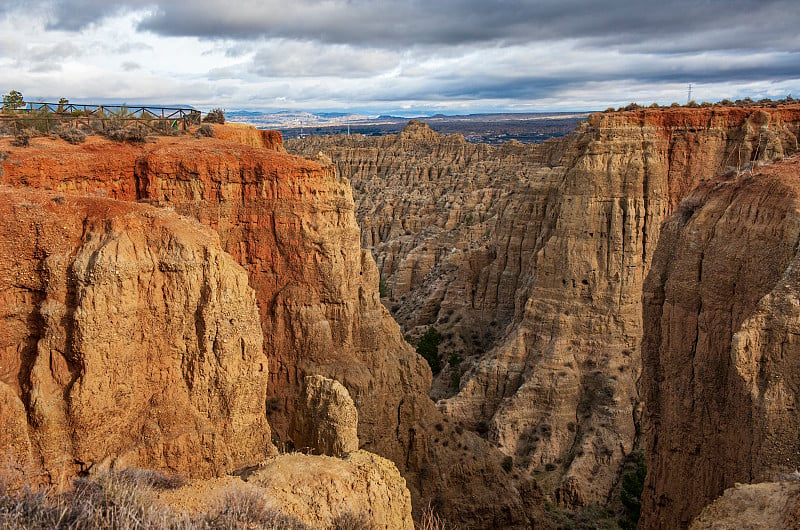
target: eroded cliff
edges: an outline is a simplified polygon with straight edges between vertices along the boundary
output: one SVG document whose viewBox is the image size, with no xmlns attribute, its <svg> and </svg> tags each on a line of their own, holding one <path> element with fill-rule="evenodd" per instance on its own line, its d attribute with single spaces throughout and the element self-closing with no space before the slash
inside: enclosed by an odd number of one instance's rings
<svg viewBox="0 0 800 530">
<path fill-rule="evenodd" d="M 571 506 L 606 501 L 617 479 L 617 470 L 637 440 L 639 396 L 636 385 L 640 372 L 640 343 L 642 336 L 642 285 L 658 241 L 660 223 L 697 184 L 717 174 L 744 169 L 754 161 L 775 161 L 797 150 L 800 107 L 775 108 L 652 109 L 594 115 L 571 136 L 537 146 L 508 145 L 498 148 L 470 145 L 458 136 L 442 137 L 415 122 L 402 134 L 381 139 L 339 137 L 288 142 L 288 150 L 307 153 L 322 151 L 333 159 L 341 174 L 353 181 L 364 245 L 372 248 L 387 286 L 387 304 L 407 331 L 418 334 L 432 324 L 444 334 L 445 361 L 451 353 L 464 358 L 445 369 L 435 385 L 435 397 L 453 396 L 439 402 L 446 415 L 468 427 L 483 432 L 524 469 L 533 471 L 559 501 Z"/>
<path fill-rule="evenodd" d="M 663 226 L 661 239 L 644 290 L 643 390 L 646 404 L 648 472 L 643 505 L 643 528 L 674 528 L 686 525 L 704 506 L 735 484 L 776 480 L 782 472 L 793 471 L 800 465 L 800 418 L 797 413 L 800 390 L 800 344 L 798 340 L 800 316 L 800 160 L 795 158 L 703 184 L 686 198 Z"/>
<path fill-rule="evenodd" d="M 203 477 L 221 474 L 259 461 L 274 451 L 265 414 L 268 364 L 263 352 L 256 301 L 244 270 L 222 250 L 215 232 L 163 209 L 100 198 L 78 198 L 58 193 L 0 187 L 0 213 L 5 221 L 0 228 L 0 387 L 2 398 L 3 456 L 43 474 L 28 480 L 61 486 L 78 473 L 114 466 L 139 466 Z"/>
</svg>

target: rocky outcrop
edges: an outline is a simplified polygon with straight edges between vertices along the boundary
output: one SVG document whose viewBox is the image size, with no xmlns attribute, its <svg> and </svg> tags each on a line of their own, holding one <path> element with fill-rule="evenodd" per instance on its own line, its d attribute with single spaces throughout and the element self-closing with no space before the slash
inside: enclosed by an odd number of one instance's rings
<svg viewBox="0 0 800 530">
<path fill-rule="evenodd" d="M 99 198 L 85 198 L 0 186 L 0 214 L 6 220 L 0 228 L 0 385 L 0 454 L 44 473 L 44 482 L 61 486 L 73 475 L 114 465 L 147 467 L 202 477 L 216 475 L 258 462 L 273 451 L 264 410 L 269 367 L 263 349 L 255 297 L 243 268 L 222 251 L 217 234 L 195 222 L 163 209 Z"/>
<path fill-rule="evenodd" d="M 204 480 L 193 480 L 180 487 L 159 491 L 156 502 L 192 516 L 221 509 L 246 521 L 263 525 L 265 521 L 258 521 L 258 512 L 275 510 L 315 529 L 352 528 L 372 528 L 384 530 L 413 529 L 410 495 L 404 480 L 392 462 L 365 451 L 357 451 L 342 459 L 296 453 L 277 455 L 242 473 Z M 268 528 L 285 528 L 290 526 L 266 523 Z"/>
<path fill-rule="evenodd" d="M 231 142 L 257 148 L 261 148 L 278 152 L 284 152 L 282 135 L 279 131 L 271 130 L 260 130 L 251 125 L 230 122 L 225 124 L 216 124 L 212 125 L 214 132 L 214 137 Z"/>
<path fill-rule="evenodd" d="M 413 337 L 433 323 L 444 335 L 445 360 L 456 355 L 434 385 L 436 398 L 457 394 L 440 402 L 443 412 L 462 425 L 486 433 L 519 467 L 537 472 L 543 485 L 564 505 L 605 502 L 617 479 L 617 470 L 638 439 L 640 344 L 643 335 L 641 292 L 659 237 L 660 223 L 698 183 L 717 174 L 746 169 L 754 162 L 778 160 L 796 151 L 800 127 L 800 109 L 796 106 L 773 108 L 645 109 L 631 112 L 595 114 L 571 136 L 537 146 L 510 144 L 497 148 L 469 145 L 459 136 L 440 137 L 415 123 L 401 134 L 378 139 L 343 137 L 286 142 L 290 152 L 324 152 L 333 159 L 341 174 L 353 181 L 364 245 L 372 248 L 386 286 L 388 307 Z"/>
<path fill-rule="evenodd" d="M 726 490 L 723 496 L 704 508 L 700 515 L 693 520 L 689 528 L 693 530 L 739 530 L 744 528 L 754 530 L 794 529 L 800 525 L 800 485 L 794 479 L 781 482 L 750 484 L 738 484 Z"/>
<path fill-rule="evenodd" d="M 292 420 L 290 435 L 297 449 L 314 454 L 334 456 L 340 457 L 358 450 L 359 444 L 357 433 L 358 413 L 347 389 L 336 381 L 319 376 L 306 376 L 303 389 L 298 401 Z"/>
<path fill-rule="evenodd" d="M 800 161 L 796 158 L 706 183 L 687 197 L 665 224 L 644 291 L 643 387 L 646 409 L 648 471 L 643 504 L 643 528 L 674 528 L 686 525 L 707 504 L 736 483 L 768 481 L 800 466 L 800 417 L 797 413 L 800 396 L 800 341 L 800 275 Z"/>
<path fill-rule="evenodd" d="M 33 139 L 31 149 L 12 149 L 4 165 L 3 182 L 16 186 L 34 185 L 55 191 L 91 195 L 110 195 L 130 201 L 144 201 L 194 218 L 215 231 L 224 250 L 232 255 L 246 270 L 258 304 L 267 374 L 267 410 L 274 440 L 282 446 L 290 445 L 289 428 L 304 378 L 314 374 L 336 379 L 347 389 L 359 413 L 358 434 L 361 447 L 392 460 L 407 480 L 415 508 L 420 511 L 433 501 L 442 516 L 467 528 L 497 524 L 507 527 L 526 527 L 543 517 L 541 496 L 533 480 L 502 468 L 504 455 L 480 438 L 446 421 L 428 397 L 431 375 L 426 364 L 403 339 L 400 330 L 378 298 L 378 274 L 369 252 L 362 251 L 349 181 L 337 177 L 332 166 L 274 151 L 211 138 L 163 138 L 143 145 L 115 144 L 92 136 L 80 147 L 46 139 Z M 118 163 L 125 167 L 106 168 Z"/>
<path fill-rule="evenodd" d="M 411 497 L 403 479 L 392 462 L 368 452 L 356 451 L 341 459 L 324 456 L 309 456 L 297 453 L 284 455 L 269 461 L 247 478 L 248 483 L 258 486 L 282 512 L 296 517 L 314 528 L 326 528 L 338 514 L 350 511 L 357 514 L 363 510 L 376 528 L 388 530 L 414 530 L 411 514 Z"/>
</svg>

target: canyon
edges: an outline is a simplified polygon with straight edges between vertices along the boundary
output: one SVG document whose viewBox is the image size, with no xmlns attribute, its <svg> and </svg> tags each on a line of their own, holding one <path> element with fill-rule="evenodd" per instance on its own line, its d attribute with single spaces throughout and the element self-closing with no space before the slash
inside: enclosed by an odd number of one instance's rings
<svg viewBox="0 0 800 530">
<path fill-rule="evenodd" d="M 429 367 L 402 338 L 399 328 L 379 301 L 377 270 L 369 253 L 362 250 L 349 181 L 337 177 L 331 164 L 286 155 L 272 133 L 221 126 L 215 128 L 215 138 L 160 138 L 145 144 L 119 144 L 94 136 L 78 147 L 45 138 L 34 140 L 28 149 L 13 149 L 5 142 L 2 181 L 14 193 L 26 187 L 72 199 L 131 204 L 137 208 L 167 210 L 209 230 L 205 237 L 218 240 L 217 247 L 242 267 L 255 299 L 261 341 L 242 348 L 242 361 L 256 371 L 252 396 L 238 390 L 220 401 L 225 421 L 240 426 L 252 424 L 231 402 L 245 398 L 258 416 L 266 418 L 262 432 L 247 443 L 261 448 L 236 460 L 229 458 L 215 428 L 193 427 L 202 441 L 196 452 L 211 463 L 204 468 L 166 455 L 163 460 L 123 458 L 119 455 L 136 452 L 150 431 L 134 426 L 132 440 L 119 442 L 113 432 L 106 435 L 120 447 L 116 453 L 101 449 L 61 472 L 62 481 L 83 470 L 115 464 L 146 465 L 203 478 L 255 465 L 275 448 L 288 452 L 295 446 L 288 434 L 305 375 L 321 375 L 337 380 L 346 387 L 359 413 L 358 434 L 360 448 L 390 459 L 402 473 L 417 511 L 432 503 L 448 519 L 477 527 L 493 523 L 520 528 L 543 516 L 540 495 L 532 478 L 513 476 L 501 466 L 504 455 L 481 438 L 445 419 L 427 396 L 431 377 Z M 52 341 L 38 321 L 42 319 L 41 294 L 47 273 L 41 259 L 52 250 L 45 245 L 30 258 L 24 307 L 15 299 L 6 303 L 9 325 L 20 329 L 3 347 L 4 403 L 14 412 L 13 439 L 33 429 L 39 437 L 39 424 L 29 424 L 43 383 L 62 409 L 61 391 L 33 376 L 28 366 L 38 363 L 47 375 L 69 390 L 76 375 L 40 351 Z M 178 345 L 172 369 L 155 364 L 152 378 L 172 391 L 171 378 L 181 377 L 188 382 L 202 375 L 214 381 L 233 375 L 227 365 L 217 377 L 203 363 L 225 343 L 238 352 L 237 336 L 227 337 L 198 321 L 206 308 L 187 306 L 173 317 L 190 328 L 171 330 L 157 306 L 136 302 L 158 316 L 148 316 L 147 328 L 137 322 L 141 306 L 129 322 L 133 330 L 145 329 L 176 344 L 205 343 L 199 352 Z M 53 460 L 69 462 L 75 459 L 69 447 L 76 430 L 67 427 L 66 432 L 40 434 L 53 447 Z M 84 217 L 74 212 L 78 253 L 91 234 L 84 229 Z M 11 228 L 21 242 L 35 240 L 39 224 Z M 76 351 L 74 335 L 60 331 L 61 351 Z M 186 279 L 201 302 L 211 295 L 207 288 Z M 93 314 L 109 308 L 92 303 L 87 310 L 91 322 L 109 318 Z M 64 294 L 65 321 L 72 325 L 72 294 Z M 74 290 L 71 275 L 64 273 L 57 282 L 63 292 Z M 33 444 L 29 453 L 36 464 L 45 460 L 42 446 Z M 62 251 L 61 266 L 72 271 L 73 251 Z M 117 348 L 101 336 L 102 344 L 110 363 Z M 153 358 L 144 351 L 126 369 Z M 56 483 L 51 466 L 44 465 L 46 482 Z M 116 401 L 116 384 L 101 380 Z M 177 311 L 165 292 L 161 303 Z M 100 216 L 99 227 L 113 222 Z M 133 281 L 134 294 L 144 287 Z M 199 411 L 208 415 L 208 401 Z M 177 243 L 165 236 L 165 245 Z M 11 248 L 5 256 L 19 255 Z M 22 266 L 12 258 L 12 267 Z"/>
<path fill-rule="evenodd" d="M 612 502 L 620 468 L 634 449 L 643 447 L 642 389 L 650 388 L 646 370 L 641 385 L 642 292 L 659 240 L 660 225 L 697 186 L 724 174 L 737 174 L 796 153 L 800 131 L 800 109 L 796 105 L 772 108 L 670 108 L 594 114 L 570 136 L 533 146 L 510 143 L 497 148 L 468 144 L 460 136 L 440 136 L 421 123 L 411 123 L 402 133 L 377 139 L 357 136 L 287 141 L 288 151 L 305 154 L 323 153 L 334 161 L 340 174 L 353 182 L 364 247 L 372 250 L 385 286 L 385 303 L 413 342 L 431 325 L 441 331 L 444 360 L 452 359 L 434 382 L 432 395 L 445 415 L 477 431 L 514 459 L 514 466 L 533 473 L 543 490 L 564 506 Z M 698 498 L 708 502 L 724 490 L 721 481 Z"/>
<path fill-rule="evenodd" d="M 214 126 L 215 138 L 168 137 L 133 145 L 90 136 L 81 146 L 41 137 L 20 149 L 1 138 L 0 207 L 8 221 L 0 230 L 0 441 L 1 453 L 29 463 L 41 483 L 64 486 L 74 476 L 112 467 L 137 466 L 184 474 L 198 481 L 244 476 L 312 524 L 325 524 L 334 510 L 315 520 L 305 499 L 322 495 L 338 505 L 391 499 L 373 510 L 380 527 L 407 527 L 428 506 L 460 528 L 548 526 L 552 508 L 571 510 L 618 503 L 620 475 L 635 452 L 645 450 L 647 461 L 641 528 L 682 528 L 734 483 L 777 481 L 796 466 L 797 445 L 796 252 L 800 232 L 797 193 L 800 105 L 761 107 L 667 108 L 593 114 L 570 135 L 533 146 L 510 142 L 497 147 L 468 143 L 459 135 L 441 136 L 419 121 L 387 137 L 342 136 L 282 141 L 279 134 L 235 125 Z M 440 331 L 444 369 L 437 376 L 411 346 L 432 325 Z M 317 479 L 354 492 L 351 501 L 317 485 Z"/>
</svg>

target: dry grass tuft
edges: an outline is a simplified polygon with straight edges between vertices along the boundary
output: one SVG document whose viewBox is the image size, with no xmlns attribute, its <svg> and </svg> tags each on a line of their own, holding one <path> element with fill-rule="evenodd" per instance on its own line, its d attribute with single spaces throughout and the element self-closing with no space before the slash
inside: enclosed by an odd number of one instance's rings
<svg viewBox="0 0 800 530">
<path fill-rule="evenodd" d="M 332 521 L 331 530 L 378 530 L 377 526 L 373 522 L 366 513 L 362 512 L 357 513 L 352 511 L 345 511 L 336 516 Z"/>
<path fill-rule="evenodd" d="M 458 527 L 449 524 L 436 513 L 430 504 L 423 512 L 419 522 L 415 525 L 417 530 L 458 530 Z"/>
</svg>

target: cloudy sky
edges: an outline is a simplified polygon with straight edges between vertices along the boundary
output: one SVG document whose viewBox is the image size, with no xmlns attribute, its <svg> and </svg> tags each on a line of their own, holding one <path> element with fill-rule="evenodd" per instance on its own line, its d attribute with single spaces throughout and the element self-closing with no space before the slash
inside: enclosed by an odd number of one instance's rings
<svg viewBox="0 0 800 530">
<path fill-rule="evenodd" d="M 190 104 L 205 110 L 211 107 L 260 110 L 346 110 L 364 113 L 451 113 L 501 111 L 589 110 L 635 102 L 686 102 L 689 82 L 697 100 L 800 96 L 800 2 L 793 0 L 241 0 L 0 0 L 0 91 L 21 90 L 28 100 L 51 101 L 64 96 L 75 102 Z"/>
</svg>

